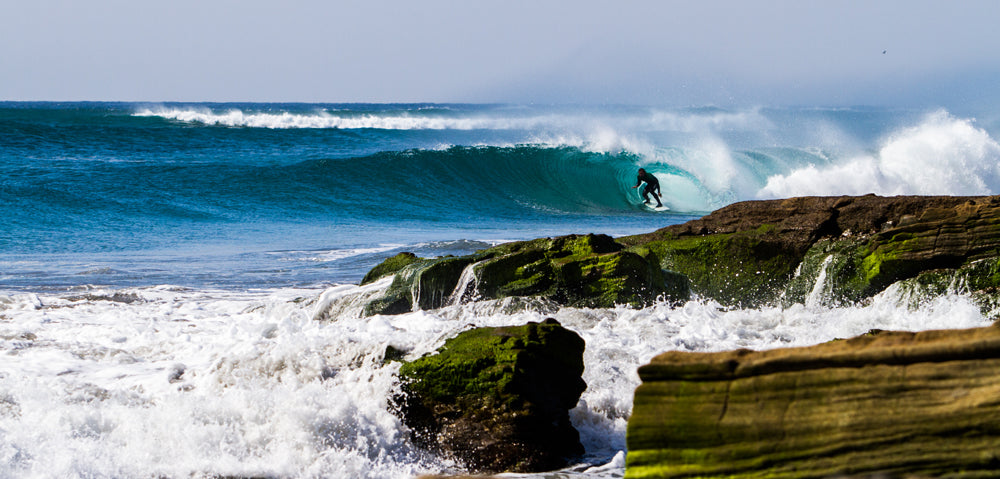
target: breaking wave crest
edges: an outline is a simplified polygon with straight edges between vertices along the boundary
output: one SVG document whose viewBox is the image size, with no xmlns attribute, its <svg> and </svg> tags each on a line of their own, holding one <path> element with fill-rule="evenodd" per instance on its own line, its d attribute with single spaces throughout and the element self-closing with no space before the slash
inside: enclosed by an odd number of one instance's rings
<svg viewBox="0 0 1000 479">
<path fill-rule="evenodd" d="M 898 131 L 888 137 L 874 154 L 846 158 L 819 165 L 813 163 L 796 167 L 789 172 L 769 177 L 766 184 L 758 193 L 759 197 L 785 197 L 811 195 L 861 195 L 871 193 L 882 195 L 991 195 L 1000 191 L 1000 146 L 985 130 L 976 127 L 972 120 L 956 118 L 943 110 L 927 115 L 921 124 Z"/>
</svg>

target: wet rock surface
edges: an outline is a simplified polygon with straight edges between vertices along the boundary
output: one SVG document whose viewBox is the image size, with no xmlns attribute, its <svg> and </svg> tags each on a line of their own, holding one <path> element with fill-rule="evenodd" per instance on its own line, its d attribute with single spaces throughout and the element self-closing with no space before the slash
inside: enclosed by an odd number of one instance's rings
<svg viewBox="0 0 1000 479">
<path fill-rule="evenodd" d="M 477 472 L 533 472 L 554 470 L 566 466 L 568 460 L 583 453 L 578 433 L 570 422 L 568 413 L 577 403 L 586 386 L 582 378 L 584 342 L 577 334 L 564 328 L 553 318 L 540 323 L 531 322 L 523 326 L 472 329 L 448 340 L 437 353 L 406 363 L 401 367 L 404 395 L 400 400 L 400 412 L 417 443 L 458 460 Z"/>
</svg>

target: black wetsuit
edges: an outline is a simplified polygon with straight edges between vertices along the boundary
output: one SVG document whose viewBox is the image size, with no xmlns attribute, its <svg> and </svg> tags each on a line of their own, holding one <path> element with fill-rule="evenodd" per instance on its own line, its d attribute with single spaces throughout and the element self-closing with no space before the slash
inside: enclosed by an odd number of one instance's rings
<svg viewBox="0 0 1000 479">
<path fill-rule="evenodd" d="M 637 187 L 645 181 L 646 185 L 643 189 L 642 193 L 645 203 L 649 203 L 649 195 L 651 194 L 656 201 L 658 206 L 662 206 L 658 194 L 661 194 L 658 180 L 652 175 L 647 172 L 643 171 L 638 176 L 636 187 Z"/>
</svg>

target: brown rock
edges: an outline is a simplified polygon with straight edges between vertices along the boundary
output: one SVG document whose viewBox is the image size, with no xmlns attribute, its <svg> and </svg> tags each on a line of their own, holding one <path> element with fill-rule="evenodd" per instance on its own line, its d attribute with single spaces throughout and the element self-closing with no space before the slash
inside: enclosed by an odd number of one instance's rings
<svg viewBox="0 0 1000 479">
<path fill-rule="evenodd" d="M 996 204 L 998 197 L 910 196 L 883 197 L 874 195 L 860 196 L 818 197 L 802 197 L 774 200 L 748 201 L 731 204 L 713 212 L 705 217 L 679 225 L 668 226 L 650 234 L 634 236 L 634 243 L 644 243 L 670 234 L 677 237 L 724 233 L 731 233 L 754 230 L 764 225 L 776 225 L 776 231 L 786 244 L 793 245 L 795 250 L 803 252 L 817 240 L 824 237 L 836 237 L 846 234 L 870 234 L 897 225 L 906 217 L 919 216 L 931 208 L 951 208 L 969 201 L 989 200 Z"/>
<path fill-rule="evenodd" d="M 965 330 L 882 333 L 808 347 L 755 352 L 744 350 L 715 353 L 664 353 L 639 370 L 643 383 L 637 390 L 628 429 L 627 477 L 790 477 L 870 476 L 991 477 L 1000 465 L 1000 327 Z"/>
</svg>

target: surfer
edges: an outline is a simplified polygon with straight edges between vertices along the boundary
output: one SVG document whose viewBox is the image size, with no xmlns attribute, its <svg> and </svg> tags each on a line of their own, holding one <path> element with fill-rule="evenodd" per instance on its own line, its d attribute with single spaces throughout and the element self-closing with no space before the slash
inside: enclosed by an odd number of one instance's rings
<svg viewBox="0 0 1000 479">
<path fill-rule="evenodd" d="M 637 184 L 633 188 L 638 188 L 644 181 L 646 184 L 642 192 L 644 200 L 644 204 L 649 204 L 649 197 L 650 193 L 657 203 L 657 207 L 663 207 L 658 195 L 661 194 L 658 180 L 652 175 L 646 172 L 644 169 L 640 168 L 638 171 Z"/>
</svg>

